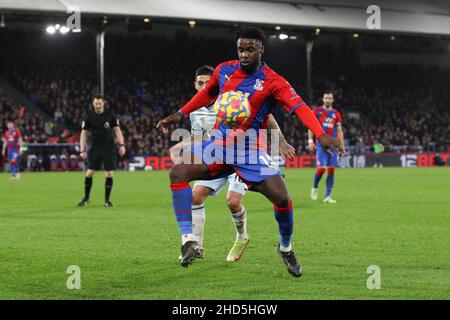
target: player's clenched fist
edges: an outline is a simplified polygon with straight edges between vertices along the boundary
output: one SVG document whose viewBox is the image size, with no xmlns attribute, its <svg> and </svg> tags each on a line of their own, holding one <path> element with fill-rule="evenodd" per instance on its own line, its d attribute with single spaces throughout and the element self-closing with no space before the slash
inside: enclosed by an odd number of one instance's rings
<svg viewBox="0 0 450 320">
<path fill-rule="evenodd" d="M 318 139 L 321 145 L 325 151 L 331 155 L 333 153 L 329 150 L 332 149 L 339 152 L 342 156 L 345 152 L 344 148 L 339 140 L 335 138 L 333 138 L 326 134 L 322 134 Z"/>
<path fill-rule="evenodd" d="M 177 112 L 177 113 L 172 114 L 165 118 L 159 121 L 156 127 L 156 128 L 160 128 L 160 129 L 163 133 L 164 134 L 168 134 L 169 130 L 168 127 L 171 123 L 172 124 L 176 123 L 180 121 L 182 117 L 181 113 Z"/>
</svg>

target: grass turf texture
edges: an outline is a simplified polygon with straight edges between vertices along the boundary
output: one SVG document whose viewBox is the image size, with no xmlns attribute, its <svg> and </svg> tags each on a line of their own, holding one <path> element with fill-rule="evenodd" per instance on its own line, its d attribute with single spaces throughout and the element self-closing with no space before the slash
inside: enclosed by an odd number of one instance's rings
<svg viewBox="0 0 450 320">
<path fill-rule="evenodd" d="M 278 232 L 271 205 L 260 194 L 250 193 L 244 198 L 248 213 L 248 230 L 251 237 L 250 245 L 239 263 L 226 263 L 226 256 L 234 241 L 235 231 L 225 205 L 225 192 L 206 201 L 205 258 L 184 269 L 179 264 L 180 238 L 172 211 L 167 172 L 117 172 L 112 193 L 113 208 L 103 208 L 104 176 L 100 172 L 95 176 L 90 204 L 84 208 L 75 207 L 82 196 L 83 173 L 24 173 L 20 182 L 9 181 L 6 174 L 0 174 L 0 299 L 450 299 L 450 168 L 386 168 L 382 169 L 337 169 L 334 197 L 339 202 L 334 205 L 321 204 L 325 187 L 325 176 L 321 182 L 319 201 L 313 202 L 308 198 L 314 170 L 286 170 L 286 177 L 295 208 L 295 230 L 293 247 L 304 267 L 304 275 L 298 280 L 289 275 L 276 251 Z M 369 290 L 366 286 L 368 265 L 378 265 L 381 269 L 381 290 Z M 81 270 L 81 290 L 67 290 L 68 265 L 78 265 Z"/>
</svg>

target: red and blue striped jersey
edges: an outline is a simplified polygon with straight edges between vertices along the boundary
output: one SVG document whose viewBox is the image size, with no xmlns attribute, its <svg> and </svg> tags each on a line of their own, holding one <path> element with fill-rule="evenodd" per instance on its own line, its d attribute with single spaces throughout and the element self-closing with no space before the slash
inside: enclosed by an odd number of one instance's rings
<svg viewBox="0 0 450 320">
<path fill-rule="evenodd" d="M 22 136 L 20 130 L 14 129 L 12 130 L 8 130 L 6 131 L 4 136 L 6 141 L 6 145 L 8 153 L 15 152 L 19 151 L 19 140 Z"/>
<path fill-rule="evenodd" d="M 318 106 L 313 109 L 314 113 L 322 127 L 327 134 L 332 137 L 336 137 L 336 128 L 337 124 L 341 124 L 342 120 L 341 114 L 336 109 L 332 108 L 328 109 L 323 106 Z"/>
<path fill-rule="evenodd" d="M 285 110 L 291 114 L 295 113 L 304 124 L 318 136 L 325 133 L 309 107 L 286 80 L 275 72 L 264 63 L 261 66 L 257 71 L 251 74 L 247 74 L 240 68 L 240 64 L 238 60 L 231 60 L 218 65 L 213 73 L 209 82 L 205 88 L 199 92 L 186 104 L 181 108 L 178 112 L 185 116 L 205 105 L 211 104 L 221 94 L 230 91 L 239 91 L 247 95 L 251 110 L 249 118 L 238 128 L 240 132 L 254 129 L 259 136 L 259 129 L 267 127 L 268 116 L 274 106 L 278 104 L 282 105 Z M 229 128 L 217 121 L 215 126 L 216 130 L 215 134 L 221 132 L 225 137 Z"/>
<path fill-rule="evenodd" d="M 265 128 L 268 114 L 277 103 L 283 105 L 284 109 L 291 114 L 298 108 L 306 103 L 303 100 L 286 80 L 275 72 L 264 63 L 261 65 L 260 69 L 250 75 L 241 70 L 239 60 L 232 60 L 221 64 L 217 66 L 206 89 L 208 90 L 211 96 L 217 96 L 222 93 L 232 90 L 247 93 L 251 108 L 251 112 L 249 118 L 239 129 L 246 130 L 250 128 L 255 129 Z M 217 121 L 216 128 L 224 133 L 227 127 Z"/>
</svg>

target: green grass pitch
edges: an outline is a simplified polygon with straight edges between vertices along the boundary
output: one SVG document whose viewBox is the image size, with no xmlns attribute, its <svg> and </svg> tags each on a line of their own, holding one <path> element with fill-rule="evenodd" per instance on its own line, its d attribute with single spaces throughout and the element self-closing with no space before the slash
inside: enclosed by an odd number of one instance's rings
<svg viewBox="0 0 450 320">
<path fill-rule="evenodd" d="M 381 169 L 337 169 L 334 197 L 339 202 L 334 205 L 321 204 L 326 179 L 321 180 L 321 198 L 315 203 L 308 198 L 313 174 L 313 169 L 286 170 L 285 174 L 295 209 L 295 230 L 293 246 L 304 268 L 304 275 L 298 279 L 291 277 L 276 252 L 278 234 L 271 204 L 259 194 L 249 193 L 245 199 L 248 216 L 248 229 L 251 239 L 248 249 L 239 263 L 226 263 L 226 257 L 235 237 L 234 228 L 225 205 L 225 192 L 206 201 L 205 257 L 186 269 L 179 266 L 180 238 L 172 211 L 167 172 L 116 172 L 112 197 L 115 208 L 103 208 L 104 174 L 95 175 L 90 205 L 84 208 L 75 207 L 82 195 L 84 173 L 25 173 L 19 182 L 9 181 L 6 174 L 0 174 L 0 299 L 450 299 L 450 168 L 385 168 Z M 381 270 L 381 290 L 369 290 L 366 285 L 369 265 L 378 265 Z M 78 265 L 81 271 L 81 290 L 69 290 L 66 286 L 69 265 Z"/>
</svg>

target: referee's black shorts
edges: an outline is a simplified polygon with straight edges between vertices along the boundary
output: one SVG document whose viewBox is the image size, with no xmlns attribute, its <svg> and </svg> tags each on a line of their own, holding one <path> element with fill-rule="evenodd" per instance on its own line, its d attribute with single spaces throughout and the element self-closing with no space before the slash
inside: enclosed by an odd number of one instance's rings
<svg viewBox="0 0 450 320">
<path fill-rule="evenodd" d="M 91 148 L 88 152 L 88 164 L 87 168 L 91 170 L 101 170 L 103 164 L 104 171 L 112 171 L 116 169 L 116 152 L 115 148 Z"/>
</svg>

